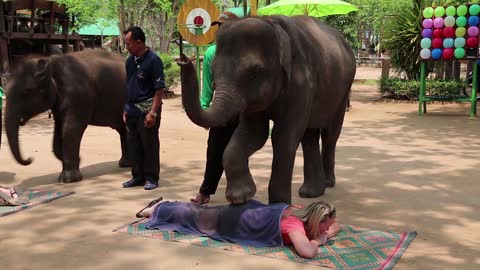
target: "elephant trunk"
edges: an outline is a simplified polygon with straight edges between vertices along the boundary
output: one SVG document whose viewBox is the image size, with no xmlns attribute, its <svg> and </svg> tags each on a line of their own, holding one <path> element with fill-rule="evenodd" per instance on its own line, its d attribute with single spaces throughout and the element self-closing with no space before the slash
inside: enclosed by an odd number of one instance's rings
<svg viewBox="0 0 480 270">
<path fill-rule="evenodd" d="M 21 154 L 19 147 L 19 134 L 20 118 L 18 112 L 12 111 L 9 107 L 7 102 L 5 121 L 5 125 L 7 136 L 9 143 L 9 145 L 13 155 L 17 162 L 23 165 L 30 165 L 32 161 L 32 158 L 24 159 Z"/>
<path fill-rule="evenodd" d="M 220 126 L 233 119 L 241 113 L 246 107 L 246 101 L 232 89 L 230 89 L 226 86 L 222 86 L 218 83 L 212 103 L 208 110 L 204 110 L 201 106 L 199 100 L 199 94 L 198 79 L 192 62 L 181 65 L 182 101 L 189 119 L 197 125 L 208 128 Z"/>
</svg>

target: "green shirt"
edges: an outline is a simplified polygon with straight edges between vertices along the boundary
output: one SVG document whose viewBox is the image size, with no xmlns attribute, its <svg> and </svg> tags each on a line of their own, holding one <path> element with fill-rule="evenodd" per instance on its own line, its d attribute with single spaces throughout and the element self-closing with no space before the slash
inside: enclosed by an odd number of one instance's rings
<svg viewBox="0 0 480 270">
<path fill-rule="evenodd" d="M 200 99 L 201 105 L 203 109 L 208 109 L 212 100 L 213 96 L 213 76 L 211 68 L 212 62 L 215 55 L 216 49 L 216 45 L 212 45 L 206 50 L 203 61 L 203 67 L 202 86 L 202 90 Z"/>
<path fill-rule="evenodd" d="M 3 98 L 4 90 L 0 85 L 0 109 L 2 109 L 3 102 Z"/>
</svg>

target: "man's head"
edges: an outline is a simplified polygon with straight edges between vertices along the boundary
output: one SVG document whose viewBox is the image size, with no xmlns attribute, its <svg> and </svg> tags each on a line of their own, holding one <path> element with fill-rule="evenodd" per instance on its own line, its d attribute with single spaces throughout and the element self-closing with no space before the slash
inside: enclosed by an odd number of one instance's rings
<svg viewBox="0 0 480 270">
<path fill-rule="evenodd" d="M 146 47 L 145 43 L 146 39 L 145 34 L 141 28 L 136 26 L 128 28 L 124 33 L 125 35 L 125 41 L 126 47 L 130 54 L 135 56 L 138 57 L 142 56 L 145 51 Z"/>
<path fill-rule="evenodd" d="M 213 21 L 211 24 L 211 26 L 218 25 L 220 28 L 221 24 L 222 24 L 229 20 L 238 19 L 238 16 L 233 13 L 228 11 L 225 11 L 221 13 L 216 21 Z"/>
</svg>

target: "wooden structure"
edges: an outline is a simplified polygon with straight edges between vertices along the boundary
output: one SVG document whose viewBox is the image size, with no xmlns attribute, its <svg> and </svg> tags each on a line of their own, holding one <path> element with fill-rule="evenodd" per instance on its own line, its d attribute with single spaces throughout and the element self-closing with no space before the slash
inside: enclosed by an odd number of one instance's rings
<svg viewBox="0 0 480 270">
<path fill-rule="evenodd" d="M 54 0 L 0 0 L 0 71 L 1 85 L 5 84 L 6 80 L 12 65 L 20 58 L 28 54 L 32 54 L 47 55 L 57 53 L 52 50 L 61 50 L 65 53 L 69 51 L 69 46 L 73 44 L 73 50 L 76 51 L 80 49 L 80 45 L 81 37 L 74 33 L 69 33 L 69 28 L 73 26 L 74 20 L 67 15 L 65 6 L 59 4 Z"/>
</svg>

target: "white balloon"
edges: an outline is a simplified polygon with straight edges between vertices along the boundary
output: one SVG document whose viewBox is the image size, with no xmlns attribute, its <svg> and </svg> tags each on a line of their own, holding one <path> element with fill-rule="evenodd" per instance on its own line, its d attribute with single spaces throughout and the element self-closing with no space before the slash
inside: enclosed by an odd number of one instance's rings
<svg viewBox="0 0 480 270">
<path fill-rule="evenodd" d="M 420 51 L 420 55 L 421 59 L 429 59 L 431 55 L 431 53 L 430 49 L 423 49 Z"/>
<path fill-rule="evenodd" d="M 453 27 L 455 25 L 456 21 L 454 17 L 452 16 L 447 16 L 444 21 L 445 26 L 449 27 Z"/>
</svg>

